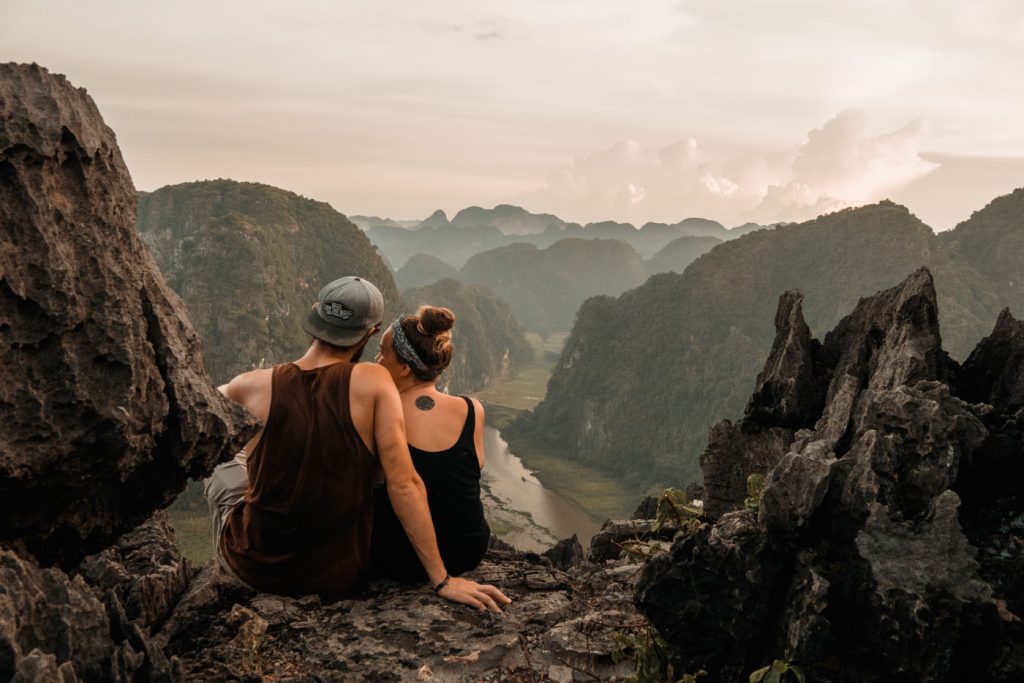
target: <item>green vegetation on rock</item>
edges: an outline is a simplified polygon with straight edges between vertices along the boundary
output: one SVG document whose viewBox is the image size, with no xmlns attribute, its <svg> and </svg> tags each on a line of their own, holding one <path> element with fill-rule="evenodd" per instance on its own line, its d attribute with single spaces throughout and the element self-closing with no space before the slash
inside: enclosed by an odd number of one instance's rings
<svg viewBox="0 0 1024 683">
<path fill-rule="evenodd" d="M 463 284 L 453 279 L 445 279 L 423 287 L 404 291 L 403 296 L 411 311 L 424 304 L 448 307 L 456 314 L 456 322 L 453 331 L 454 356 L 451 365 L 440 378 L 439 385 L 451 393 L 464 394 L 480 390 L 497 378 L 511 373 L 519 366 L 533 360 L 533 348 L 524 335 L 524 331 L 508 305 L 483 286 Z"/>
<path fill-rule="evenodd" d="M 181 296 L 202 339 L 206 367 L 216 382 L 223 382 L 243 371 L 295 359 L 302 354 L 310 342 L 300 325 L 323 283 L 345 275 L 361 275 L 375 284 L 385 296 L 387 319 L 395 317 L 400 309 L 398 291 L 391 272 L 362 231 L 327 204 L 267 185 L 220 180 L 173 185 L 139 195 L 138 229 L 172 288 Z"/>
</svg>

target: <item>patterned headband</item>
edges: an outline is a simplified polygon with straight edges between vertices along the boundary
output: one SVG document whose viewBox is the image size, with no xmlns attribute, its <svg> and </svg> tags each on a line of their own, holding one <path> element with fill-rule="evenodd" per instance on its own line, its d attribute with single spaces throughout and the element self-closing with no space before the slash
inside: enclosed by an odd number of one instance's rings
<svg viewBox="0 0 1024 683">
<path fill-rule="evenodd" d="M 421 360 L 405 334 L 401 324 L 404 319 L 404 316 L 396 320 L 391 327 L 393 335 L 392 342 L 394 348 L 398 356 L 407 363 L 411 365 L 422 374 L 429 374 L 430 371 L 427 365 Z"/>
</svg>

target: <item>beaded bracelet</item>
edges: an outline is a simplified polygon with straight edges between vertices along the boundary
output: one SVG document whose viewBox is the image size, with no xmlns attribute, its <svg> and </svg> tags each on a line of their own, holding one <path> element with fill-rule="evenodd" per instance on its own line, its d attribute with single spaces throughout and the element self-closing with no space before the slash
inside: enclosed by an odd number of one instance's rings
<svg viewBox="0 0 1024 683">
<path fill-rule="evenodd" d="M 452 578 L 451 574 L 446 574 L 445 578 L 438 584 L 432 589 L 434 593 L 439 593 L 442 589 L 448 585 Z"/>
</svg>

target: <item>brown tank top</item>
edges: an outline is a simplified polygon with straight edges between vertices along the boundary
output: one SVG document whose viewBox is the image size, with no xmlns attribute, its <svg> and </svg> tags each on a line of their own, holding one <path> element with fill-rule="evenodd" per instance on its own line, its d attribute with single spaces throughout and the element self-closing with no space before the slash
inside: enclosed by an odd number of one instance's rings
<svg viewBox="0 0 1024 683">
<path fill-rule="evenodd" d="M 248 460 L 249 485 L 242 503 L 232 511 L 221 539 L 221 554 L 233 572 L 256 589 L 283 595 L 317 594 L 327 602 L 350 596 L 359 589 L 368 565 L 373 512 L 372 483 L 376 461 L 355 429 L 349 409 L 349 385 L 353 364 L 341 362 L 306 371 L 290 363 L 273 368 L 271 404 L 263 435 Z"/>
</svg>

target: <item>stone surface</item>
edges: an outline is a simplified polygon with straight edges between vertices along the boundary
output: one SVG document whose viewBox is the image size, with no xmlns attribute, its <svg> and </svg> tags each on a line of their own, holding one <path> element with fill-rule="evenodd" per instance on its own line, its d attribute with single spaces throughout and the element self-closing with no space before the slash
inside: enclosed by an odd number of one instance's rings
<svg viewBox="0 0 1024 683">
<path fill-rule="evenodd" d="M 190 566 L 175 543 L 175 535 L 169 524 L 166 512 L 158 511 L 150 520 L 122 537 L 112 546 L 96 555 L 86 558 L 77 570 L 94 588 L 104 593 L 113 592 L 124 607 L 126 617 L 148 631 L 160 628 L 187 589 L 191 575 Z"/>
<path fill-rule="evenodd" d="M 997 407 L 965 403 L 950 387 L 982 387 L 979 396 L 1007 395 L 991 388 L 1011 385 L 995 369 L 1024 350 L 1024 339 L 1013 334 L 1006 315 L 974 354 L 973 380 L 964 382 L 939 345 L 934 293 L 928 271 L 918 271 L 897 287 L 865 300 L 827 338 L 823 349 L 832 362 L 830 391 L 815 429 L 795 432 L 789 449 L 767 475 L 757 511 L 729 512 L 645 565 L 636 596 L 640 609 L 679 651 L 687 667 L 709 669 L 711 681 L 735 681 L 777 658 L 795 663 L 814 681 L 1015 681 L 1024 676 L 1024 580 L 1024 441 L 1012 401 L 996 400 Z M 715 457 L 747 463 L 750 442 L 739 429 L 730 425 L 733 452 L 721 447 Z"/>
<path fill-rule="evenodd" d="M 782 427 L 796 429 L 811 427 L 821 413 L 827 387 L 827 376 L 820 343 L 812 337 L 802 313 L 802 295 L 794 290 L 783 294 L 780 298 L 775 320 L 776 334 L 769 357 L 757 379 L 754 392 L 746 408 L 744 422 L 769 427 Z"/>
<path fill-rule="evenodd" d="M 741 509 L 748 494 L 747 479 L 752 474 L 767 474 L 784 457 L 795 436 L 792 429 L 777 427 L 764 429 L 754 424 L 723 421 L 709 429 L 708 444 L 700 461 L 705 473 L 704 492 L 704 512 L 713 519 L 731 511 Z"/>
<path fill-rule="evenodd" d="M 957 381 L 958 393 L 966 400 L 976 403 L 988 403 L 1004 413 L 1012 413 L 1024 407 L 1024 321 L 1017 321 L 1006 308 L 1000 315 L 991 335 L 982 340 L 965 362 Z"/>
<path fill-rule="evenodd" d="M 0 528 L 0 541 L 28 550 L 45 563 L 71 565 L 145 519 L 153 509 L 169 503 L 190 478 L 208 473 L 222 453 L 243 441 L 253 427 L 241 410 L 218 395 L 203 369 L 199 343 L 182 304 L 169 289 L 135 231 L 135 191 L 112 132 L 85 91 L 35 65 L 4 64 L 0 66 L 0 316 Z"/>
<path fill-rule="evenodd" d="M 541 554 L 548 559 L 553 567 L 560 570 L 568 570 L 580 566 L 585 559 L 583 548 L 576 534 L 569 538 L 561 540 L 554 546 Z"/>
<path fill-rule="evenodd" d="M 608 520 L 591 540 L 587 561 L 591 563 L 598 563 L 613 560 L 617 560 L 622 557 L 626 549 L 631 543 L 658 541 L 666 542 L 671 541 L 679 529 L 672 525 L 668 524 L 658 529 L 653 519 L 631 519 L 629 520 Z"/>
<path fill-rule="evenodd" d="M 123 591 L 103 585 L 89 585 L 82 576 L 70 576 L 58 568 L 41 568 L 33 561 L 8 550 L 0 550 L 0 680 L 33 681 L 182 681 L 180 662 L 168 658 L 151 639 L 143 612 L 136 618 L 128 618 L 134 601 L 154 580 L 144 573 L 126 576 L 122 584 L 134 584 L 136 590 Z M 159 530 L 167 527 L 158 521 L 155 529 L 133 533 L 136 540 L 133 551 L 124 556 L 112 550 L 105 553 L 109 562 L 118 561 L 135 571 L 146 572 L 155 569 L 145 563 L 131 562 L 130 557 L 139 553 L 151 556 L 161 553 L 175 553 L 173 536 L 160 538 Z M 121 594 L 129 596 L 129 611 L 122 606 Z"/>
<path fill-rule="evenodd" d="M 315 598 L 286 598 L 242 590 L 208 566 L 194 583 L 163 631 L 168 651 L 182 657 L 189 680 L 219 681 L 240 680 L 399 681 L 613 680 L 626 678 L 632 671 L 632 662 L 612 662 L 614 633 L 633 633 L 647 622 L 636 613 L 631 598 L 639 567 L 622 562 L 583 566 L 563 573 L 534 556 L 514 552 L 491 550 L 482 565 L 468 577 L 494 584 L 515 600 L 500 616 L 445 602 L 423 587 L 384 582 L 373 583 L 365 596 L 324 606 Z"/>
</svg>

